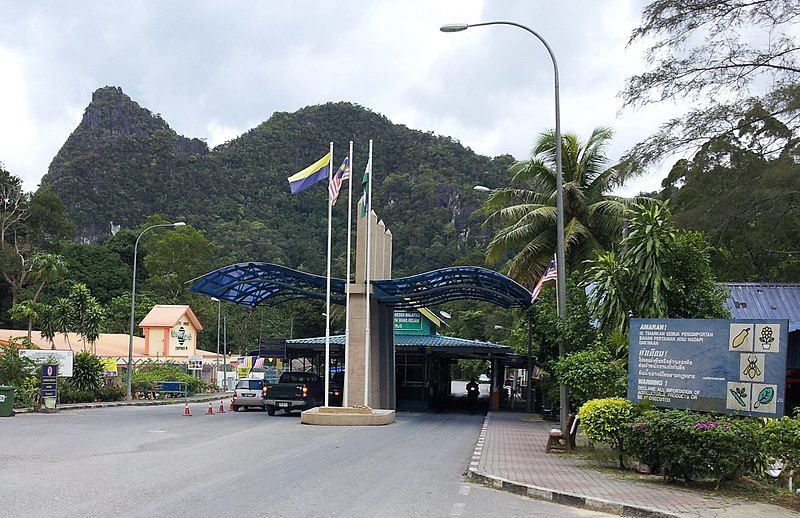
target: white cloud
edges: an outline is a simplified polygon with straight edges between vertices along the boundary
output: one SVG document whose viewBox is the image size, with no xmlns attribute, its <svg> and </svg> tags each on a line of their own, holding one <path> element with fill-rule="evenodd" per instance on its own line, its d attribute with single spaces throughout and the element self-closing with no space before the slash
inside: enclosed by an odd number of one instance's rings
<svg viewBox="0 0 800 518">
<path fill-rule="evenodd" d="M 526 157 L 537 134 L 553 125 L 552 69 L 544 47 L 527 33 L 511 27 L 482 27 L 455 34 L 440 33 L 441 24 L 509 18 L 536 28 L 550 42 L 558 58 L 561 75 L 562 129 L 584 135 L 597 125 L 612 125 L 618 132 L 610 153 L 614 159 L 651 132 L 670 114 L 662 107 L 619 114 L 620 102 L 617 96 L 628 76 L 644 68 L 640 48 L 626 49 L 628 34 L 640 18 L 640 1 L 618 0 L 566 3 L 555 0 L 543 0 L 533 9 L 528 1 L 485 2 L 480 0 L 431 2 L 423 0 L 396 2 L 319 1 L 312 4 L 193 1 L 163 2 L 157 0 L 67 3 L 53 0 L 44 3 L 0 3 L 0 15 L 8 29 L 0 33 L 0 63 L 4 79 L 0 84 L 0 159 L 33 190 L 56 152 L 79 121 L 94 88 L 116 84 L 140 104 L 159 114 L 180 134 L 206 139 L 212 146 L 230 139 L 268 118 L 275 111 L 292 111 L 307 105 L 343 100 L 359 103 L 409 127 L 449 135 L 478 152 Z"/>
</svg>

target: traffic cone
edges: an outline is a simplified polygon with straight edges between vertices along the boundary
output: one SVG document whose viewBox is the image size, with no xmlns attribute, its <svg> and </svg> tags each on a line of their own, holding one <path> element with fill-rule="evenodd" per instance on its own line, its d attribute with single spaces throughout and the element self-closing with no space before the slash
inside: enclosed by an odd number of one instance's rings
<svg viewBox="0 0 800 518">
<path fill-rule="evenodd" d="M 191 416 L 192 414 L 190 412 L 188 405 L 188 403 L 186 403 L 184 409 L 183 416 Z"/>
<path fill-rule="evenodd" d="M 219 406 L 218 413 L 225 413 L 224 406 L 223 402 L 221 401 Z"/>
<path fill-rule="evenodd" d="M 212 403 L 209 402 L 208 410 L 207 411 L 207 415 L 213 415 L 214 413 L 212 406 Z"/>
<path fill-rule="evenodd" d="M 231 400 L 229 404 L 229 411 L 234 411 L 233 405 L 233 401 Z"/>
</svg>

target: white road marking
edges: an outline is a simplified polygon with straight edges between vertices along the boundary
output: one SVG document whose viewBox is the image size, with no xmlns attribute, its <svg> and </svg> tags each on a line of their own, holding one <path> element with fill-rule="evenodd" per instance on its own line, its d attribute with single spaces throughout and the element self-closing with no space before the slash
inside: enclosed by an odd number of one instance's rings
<svg viewBox="0 0 800 518">
<path fill-rule="evenodd" d="M 165 433 L 168 431 L 166 430 L 148 430 L 149 433 Z"/>
<path fill-rule="evenodd" d="M 471 490 L 470 486 L 464 485 L 460 487 L 459 491 L 459 495 L 466 496 L 468 496 Z"/>
<path fill-rule="evenodd" d="M 463 503 L 454 503 L 451 509 L 450 516 L 462 516 L 464 512 L 465 508 L 465 504 Z"/>
</svg>

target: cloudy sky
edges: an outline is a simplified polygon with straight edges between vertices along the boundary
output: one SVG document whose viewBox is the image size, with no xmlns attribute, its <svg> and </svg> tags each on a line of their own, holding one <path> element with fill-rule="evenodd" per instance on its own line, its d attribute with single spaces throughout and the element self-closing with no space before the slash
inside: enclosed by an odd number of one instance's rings
<svg viewBox="0 0 800 518">
<path fill-rule="evenodd" d="M 641 46 L 625 47 L 631 31 L 639 22 L 644 1 L 625 0 L 447 1 L 417 0 L 363 2 L 354 0 L 289 2 L 119 0 L 114 2 L 56 0 L 36 2 L 0 0 L 0 72 L 0 160 L 10 172 L 23 178 L 26 189 L 35 189 L 56 152 L 78 123 L 94 89 L 115 84 L 143 106 L 160 115 L 180 134 L 205 139 L 213 146 L 231 139 L 268 118 L 273 113 L 331 101 L 356 102 L 410 127 L 454 137 L 477 152 L 489 155 L 508 153 L 525 159 L 538 133 L 554 125 L 552 68 L 545 48 L 529 34 L 512 27 L 479 27 L 451 35 L 437 30 L 443 23 L 509 20 L 531 26 L 550 42 L 559 61 L 563 130 L 586 135 L 596 126 L 609 125 L 617 132 L 608 155 L 614 160 L 677 112 L 675 107 L 664 105 L 622 112 L 618 95 L 627 77 L 645 69 Z M 619 191 L 624 195 L 657 187 L 667 164 Z"/>
</svg>

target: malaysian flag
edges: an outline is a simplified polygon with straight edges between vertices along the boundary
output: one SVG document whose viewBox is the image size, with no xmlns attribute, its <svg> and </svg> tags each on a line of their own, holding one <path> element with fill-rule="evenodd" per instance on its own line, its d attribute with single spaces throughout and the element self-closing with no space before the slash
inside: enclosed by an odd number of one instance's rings
<svg viewBox="0 0 800 518">
<path fill-rule="evenodd" d="M 263 357 L 259 357 L 255 362 L 253 369 L 263 369 L 264 365 L 264 359 Z"/>
<path fill-rule="evenodd" d="M 339 195 L 343 181 L 350 179 L 350 171 L 349 158 L 345 158 L 341 165 L 334 175 L 331 176 L 328 188 L 329 192 L 329 196 L 331 207 L 335 204 Z"/>
<path fill-rule="evenodd" d="M 539 279 L 532 292 L 531 304 L 535 304 L 541 292 L 543 284 L 548 281 L 555 280 L 557 279 L 557 272 L 556 261 L 555 257 L 554 257 L 543 276 Z"/>
</svg>

